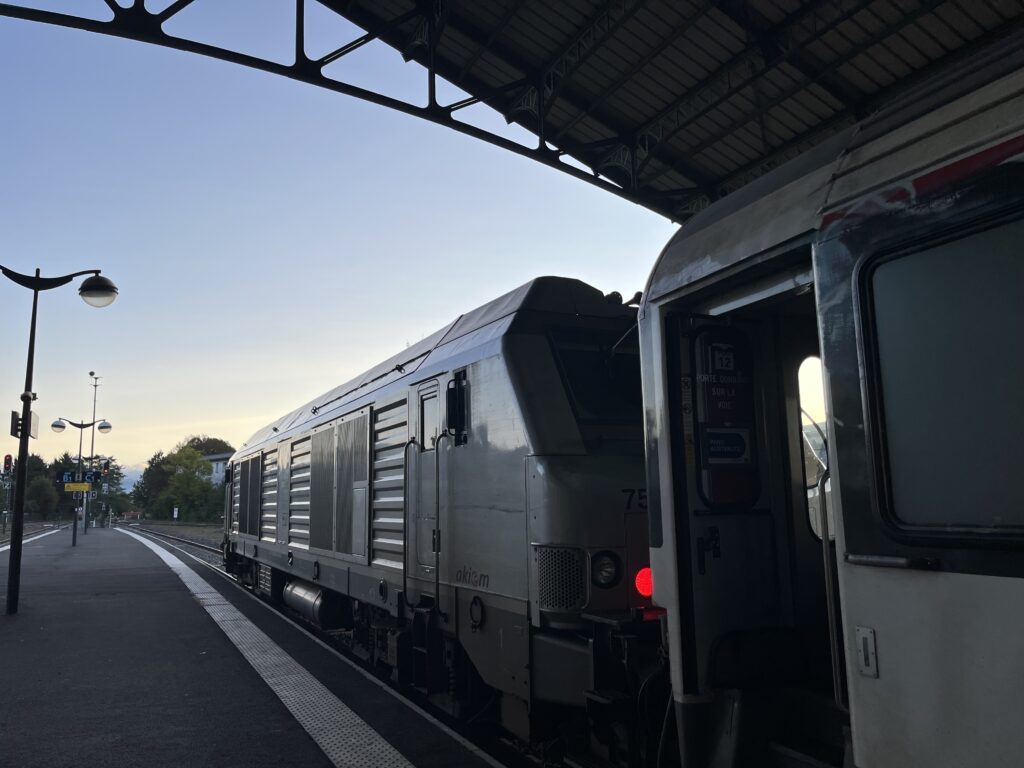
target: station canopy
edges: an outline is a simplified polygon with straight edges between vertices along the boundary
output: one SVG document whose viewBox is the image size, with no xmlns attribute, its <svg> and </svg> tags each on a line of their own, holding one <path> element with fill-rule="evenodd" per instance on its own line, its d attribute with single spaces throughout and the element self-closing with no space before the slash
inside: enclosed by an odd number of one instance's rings
<svg viewBox="0 0 1024 768">
<path fill-rule="evenodd" d="M 1024 6 L 1015 0 L 957 0 L 942 2 L 903 0 L 723 0 L 719 1 L 565 0 L 557 2 L 504 1 L 447 3 L 435 56 L 437 71 L 468 93 L 485 97 L 492 107 L 619 186 L 631 199 L 680 220 L 854 123 L 940 67 L 981 48 L 1020 26 Z M 378 25 L 409 10 L 409 0 L 348 4 L 344 14 L 363 27 Z M 416 25 L 413 21 L 384 38 L 392 45 L 405 46 Z"/>
<path fill-rule="evenodd" d="M 167 35 L 162 25 L 201 0 L 104 0 L 114 18 L 99 22 L 70 23 L 60 14 L 19 10 L 11 3 L 0 3 L 0 13 L 140 39 L 255 66 L 414 114 L 524 154 L 680 221 L 872 113 L 939 69 L 1020 30 L 1024 16 L 1023 0 L 319 0 L 292 0 L 297 31 L 295 63 L 279 64 Z M 455 103 L 440 104 L 432 87 L 427 106 L 403 107 L 384 95 L 345 86 L 323 72 L 328 65 L 370 41 L 381 41 L 428 69 L 429 82 L 441 77 L 468 95 Z M 302 52 L 303 14 L 314 4 L 367 31 L 316 60 Z M 460 120 L 461 109 L 483 103 L 538 137 L 533 146 L 525 146 Z"/>
</svg>

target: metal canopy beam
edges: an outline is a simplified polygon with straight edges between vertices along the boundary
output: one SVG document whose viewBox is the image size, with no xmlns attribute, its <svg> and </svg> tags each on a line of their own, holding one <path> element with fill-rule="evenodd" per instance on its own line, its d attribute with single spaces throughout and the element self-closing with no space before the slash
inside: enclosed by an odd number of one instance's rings
<svg viewBox="0 0 1024 768">
<path fill-rule="evenodd" d="M 541 130 L 550 107 L 561 90 L 587 58 L 611 37 L 645 4 L 646 0 L 606 0 L 597 12 L 558 54 L 543 67 L 537 84 L 529 86 L 513 100 L 509 114 L 514 114 L 519 111 L 526 111 L 538 118 Z"/>
<path fill-rule="evenodd" d="M 632 163 L 627 160 L 619 164 L 604 158 L 604 146 L 576 144 L 565 139 L 556 142 L 544 139 L 538 115 L 521 109 L 514 115 L 509 107 L 514 97 L 502 102 L 500 96 L 488 102 L 510 122 L 517 122 L 538 136 L 538 151 L 541 156 L 548 152 L 553 158 L 563 155 L 569 155 L 591 168 L 594 177 L 603 176 L 610 180 L 617 194 L 672 218 L 672 212 L 665 207 L 664 197 L 659 193 L 639 189 L 634 182 Z M 515 70 L 525 75 L 531 72 L 531 67 L 518 52 L 494 40 L 489 50 Z M 675 169 L 700 188 L 710 190 L 714 179 L 699 169 L 686 163 L 685 159 L 677 158 Z M 488 33 L 463 18 L 448 18 L 448 28 L 462 37 L 472 40 L 483 39 Z M 495 93 L 495 89 L 469 78 L 459 81 L 456 71 L 440 69 L 440 74 L 466 90 Z M 345 15 L 361 26 L 373 20 L 355 8 L 347 10 Z M 584 108 L 573 96 L 562 94 L 559 101 L 571 109 L 578 110 Z M 499 91 L 503 94 L 522 85 L 521 80 L 500 87 Z M 341 0 L 320 0 L 325 4 L 340 11 Z M 627 129 L 621 125 L 611 125 L 617 133 Z M 381 38 L 394 46 L 397 42 L 385 35 Z M 602 151 L 595 153 L 596 146 Z M 552 150 L 548 145 L 558 147 Z"/>
<path fill-rule="evenodd" d="M 863 99 L 863 94 L 834 72 L 834 68 L 826 73 L 822 73 L 823 63 L 805 49 L 796 49 L 790 53 L 786 62 L 805 78 L 813 80 L 838 103 L 846 107 L 856 107 Z M 771 31 L 772 22 L 754 9 L 748 0 L 722 0 L 718 10 L 744 31 L 749 40 L 761 45 L 766 61 L 781 58 L 782 53 L 778 48 Z"/>
<path fill-rule="evenodd" d="M 608 86 L 594 99 L 589 102 L 583 110 L 578 112 L 564 125 L 560 128 L 554 139 L 555 141 L 600 107 L 610 98 L 628 84 L 640 72 L 672 45 L 701 18 L 717 5 L 718 0 L 705 0 L 698 9 L 669 31 L 665 38 Z"/>
<path fill-rule="evenodd" d="M 510 92 L 521 93 L 524 84 L 537 81 L 530 75 L 532 67 L 521 54 L 498 41 L 496 36 L 478 27 L 467 19 L 449 16 L 446 27 L 461 37 L 470 40 L 492 39 L 488 51 L 524 77 L 496 88 L 476 80 L 472 75 L 461 75 L 462 67 L 445 67 L 439 63 L 438 74 L 469 92 L 491 94 L 486 102 L 504 116 L 508 123 L 516 122 L 538 136 L 537 148 L 527 151 L 528 156 L 548 158 L 546 164 L 561 170 L 569 166 L 557 159 L 567 154 L 592 169 L 590 174 L 578 171 L 572 175 L 587 180 L 663 215 L 672 216 L 662 196 L 637 189 L 629 168 L 601 161 L 603 153 L 595 154 L 593 147 L 562 139 L 557 141 L 545 139 L 538 114 L 520 110 L 513 114 L 511 106 L 515 98 Z M 342 0 L 319 0 L 326 6 L 364 28 L 372 24 L 374 18 L 360 8 Z M 682 162 L 678 169 L 690 180 L 699 185 L 710 183 L 710 177 Z M 583 108 L 573 96 L 562 94 L 559 102 L 576 111 Z M 380 39 L 395 47 L 400 47 L 401 41 L 397 36 L 385 34 Z M 476 102 L 473 98 L 448 106 L 454 110 Z M 627 129 L 623 125 L 612 125 L 616 134 Z M 414 57 L 420 64 L 427 64 L 418 57 Z"/>
<path fill-rule="evenodd" d="M 372 90 L 327 77 L 322 73 L 325 66 L 373 40 L 380 39 L 394 45 L 393 34 L 405 21 L 436 9 L 440 1 L 418 3 L 416 14 L 406 14 L 374 29 L 373 23 L 363 22 L 359 26 L 372 28 L 370 32 L 340 47 L 321 59 L 313 60 L 305 54 L 303 20 L 306 0 L 296 0 L 295 63 L 283 64 L 209 44 L 171 36 L 163 31 L 163 25 L 191 4 L 195 0 L 178 0 L 160 12 L 152 12 L 146 9 L 144 0 L 136 0 L 126 9 L 112 0 L 104 0 L 114 16 L 107 22 L 58 12 L 41 10 L 0 2 L 0 16 L 76 29 L 127 39 L 218 59 L 285 77 L 355 98 L 441 125 L 537 162 L 665 215 L 662 198 L 639 195 L 599 175 L 597 171 L 588 172 L 562 161 L 562 155 L 576 156 L 571 145 L 552 150 L 543 144 L 528 147 L 486 130 L 455 119 L 453 113 L 469 104 L 489 99 L 476 97 L 449 105 L 439 105 L 432 98 L 426 106 L 418 106 Z M 321 0 L 320 4 L 350 20 L 353 14 L 343 14 L 339 0 Z M 492 91 L 490 98 L 502 95 L 513 86 L 521 86 L 521 81 Z M 427 47 L 436 46 L 438 35 L 434 32 Z M 429 87 L 433 96 L 433 81 Z"/>
<path fill-rule="evenodd" d="M 848 105 L 809 131 L 779 145 L 768 147 L 762 157 L 735 170 L 719 182 L 715 191 L 718 196 L 727 195 L 767 172 L 802 153 L 829 136 L 857 122 L 865 109 L 888 101 L 897 92 L 905 87 L 907 83 L 898 83 L 869 99 L 864 98 Z M 817 71 L 808 73 L 798 82 L 777 94 L 770 100 L 740 114 L 720 128 L 723 134 L 729 134 L 778 106 L 815 83 L 878 44 L 878 39 L 872 37 L 856 46 L 852 46 L 845 54 Z M 946 0 L 923 0 L 915 10 L 903 16 L 899 24 L 889 29 L 886 35 L 896 35 Z M 710 148 L 716 142 L 714 138 L 704 140 L 690 150 L 695 157 Z M 663 174 L 659 173 L 647 181 L 651 183 Z"/>
<path fill-rule="evenodd" d="M 641 174 L 667 143 L 681 131 L 721 105 L 732 96 L 749 87 L 768 71 L 802 46 L 807 44 L 869 5 L 873 0 L 820 0 L 798 10 L 785 19 L 770 32 L 776 57 L 772 59 L 765 58 L 763 45 L 759 42 L 747 47 L 713 73 L 694 90 L 683 95 L 637 132 L 636 147 L 640 158 L 636 173 Z"/>
</svg>

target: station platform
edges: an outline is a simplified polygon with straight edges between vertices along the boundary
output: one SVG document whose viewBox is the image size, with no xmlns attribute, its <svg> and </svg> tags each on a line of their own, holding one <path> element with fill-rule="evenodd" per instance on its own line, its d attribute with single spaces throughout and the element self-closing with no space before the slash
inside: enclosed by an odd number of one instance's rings
<svg viewBox="0 0 1024 768">
<path fill-rule="evenodd" d="M 19 613 L 0 616 L 0 766 L 15 768 L 34 766 L 305 766 L 417 766 L 496 766 L 501 764 L 240 588 L 215 569 L 177 549 L 127 530 L 93 529 L 72 548 L 69 528 L 24 540 Z M 0 551 L 0 593 L 6 594 L 8 550 Z"/>
</svg>

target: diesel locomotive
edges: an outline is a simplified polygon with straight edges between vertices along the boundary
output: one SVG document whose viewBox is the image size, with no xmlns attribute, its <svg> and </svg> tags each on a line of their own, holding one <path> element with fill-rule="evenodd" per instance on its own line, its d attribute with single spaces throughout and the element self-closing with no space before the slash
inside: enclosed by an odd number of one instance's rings
<svg viewBox="0 0 1024 768">
<path fill-rule="evenodd" d="M 427 338 L 258 431 L 231 459 L 225 520 L 225 565 L 242 583 L 333 637 L 368 665 L 459 719 L 492 722 L 524 742 L 552 747 L 608 764 L 641 764 L 659 735 L 639 714 L 664 677 L 660 623 L 651 602 L 636 309 L 577 280 L 545 276 L 463 315 Z"/>
</svg>

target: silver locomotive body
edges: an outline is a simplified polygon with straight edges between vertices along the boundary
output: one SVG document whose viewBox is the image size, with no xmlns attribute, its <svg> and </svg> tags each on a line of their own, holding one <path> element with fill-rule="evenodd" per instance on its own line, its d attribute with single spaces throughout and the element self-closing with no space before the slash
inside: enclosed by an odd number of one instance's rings
<svg viewBox="0 0 1024 768">
<path fill-rule="evenodd" d="M 247 584 L 343 641 L 351 650 L 458 716 L 499 720 L 506 729 L 527 740 L 549 739 L 556 724 L 590 722 L 590 745 L 611 760 L 636 750 L 633 700 L 657 667 L 658 623 L 650 620 L 648 553 L 638 353 L 633 310 L 576 280 L 542 277 L 474 311 L 370 371 L 259 431 L 232 459 L 225 549 L 228 568 Z"/>
</svg>

